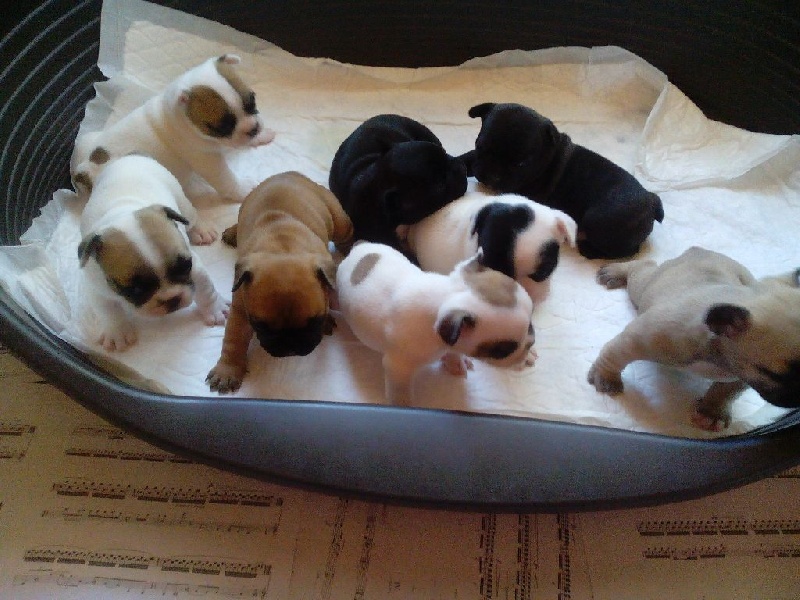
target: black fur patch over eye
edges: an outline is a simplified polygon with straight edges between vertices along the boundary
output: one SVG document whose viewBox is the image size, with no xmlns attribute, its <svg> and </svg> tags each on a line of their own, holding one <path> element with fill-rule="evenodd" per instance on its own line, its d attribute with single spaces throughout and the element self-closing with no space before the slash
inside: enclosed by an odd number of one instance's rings
<svg viewBox="0 0 800 600">
<path fill-rule="evenodd" d="M 185 256 L 179 256 L 167 267 L 166 274 L 168 281 L 180 284 L 191 284 L 192 258 Z"/>
<path fill-rule="evenodd" d="M 540 261 L 536 270 L 528 276 L 535 282 L 543 282 L 552 274 L 558 264 L 560 248 L 558 243 L 554 240 L 550 240 L 542 246 L 539 252 Z"/>
<path fill-rule="evenodd" d="M 227 113 L 222 116 L 218 122 L 214 123 L 210 122 L 206 123 L 207 129 L 212 136 L 222 138 L 231 137 L 236 128 L 237 118 L 231 113 Z"/>
<path fill-rule="evenodd" d="M 256 106 L 255 93 L 251 91 L 248 96 L 243 98 L 243 109 L 246 114 L 253 115 L 257 114 L 258 111 Z"/>
<path fill-rule="evenodd" d="M 497 202 L 488 204 L 480 209 L 476 215 L 471 234 L 478 236 L 478 246 L 482 248 L 484 254 L 481 263 L 485 266 L 501 272 L 510 277 L 515 278 L 513 248 L 516 235 L 528 227 L 535 221 L 535 214 L 529 207 L 510 205 Z"/>
<path fill-rule="evenodd" d="M 159 286 L 159 279 L 154 273 L 146 272 L 142 272 L 134 275 L 127 284 L 122 284 L 109 278 L 109 286 L 135 306 L 139 307 L 145 304 L 153 295 Z"/>
<path fill-rule="evenodd" d="M 506 358 L 514 353 L 520 345 L 517 342 L 512 340 L 503 340 L 505 341 L 489 342 L 480 345 L 475 352 L 474 357 L 479 358 L 502 359 Z"/>
</svg>

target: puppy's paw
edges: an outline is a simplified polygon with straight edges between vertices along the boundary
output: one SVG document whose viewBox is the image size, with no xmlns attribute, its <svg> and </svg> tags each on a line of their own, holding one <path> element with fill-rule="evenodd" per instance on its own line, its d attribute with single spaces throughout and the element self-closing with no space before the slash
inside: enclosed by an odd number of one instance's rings
<svg viewBox="0 0 800 600">
<path fill-rule="evenodd" d="M 186 231 L 191 245 L 211 245 L 219 236 L 217 229 L 209 223 L 204 221 L 199 221 Z"/>
<path fill-rule="evenodd" d="M 206 303 L 198 304 L 198 308 L 204 323 L 208 326 L 216 326 L 224 324 L 230 312 L 230 303 L 217 293 L 210 303 Z"/>
<path fill-rule="evenodd" d="M 112 352 L 121 352 L 133 345 L 138 341 L 138 334 L 133 324 L 127 323 L 104 327 L 98 338 L 98 342 L 102 345 L 105 350 Z"/>
<path fill-rule="evenodd" d="M 699 428 L 711 432 L 719 432 L 727 428 L 730 424 L 732 416 L 729 411 L 725 410 L 721 411 L 705 411 L 701 405 L 697 405 L 691 419 L 693 424 Z"/>
<path fill-rule="evenodd" d="M 594 386 L 598 392 L 613 395 L 621 393 L 624 388 L 620 374 L 601 374 L 596 365 L 592 365 L 587 376 L 587 381 Z"/>
<path fill-rule="evenodd" d="M 246 366 L 242 365 L 233 365 L 219 361 L 215 367 L 210 370 L 205 380 L 208 384 L 211 391 L 215 391 L 221 394 L 234 392 L 238 390 L 246 373 Z"/>
<path fill-rule="evenodd" d="M 614 264 L 608 264 L 598 270 L 596 277 L 596 281 L 610 290 L 625 287 L 627 283 L 627 271 Z"/>
<path fill-rule="evenodd" d="M 454 353 L 446 353 L 441 359 L 441 365 L 446 372 L 454 376 L 461 377 L 466 377 L 469 371 L 474 369 L 474 363 L 470 358 L 460 354 Z"/>
</svg>

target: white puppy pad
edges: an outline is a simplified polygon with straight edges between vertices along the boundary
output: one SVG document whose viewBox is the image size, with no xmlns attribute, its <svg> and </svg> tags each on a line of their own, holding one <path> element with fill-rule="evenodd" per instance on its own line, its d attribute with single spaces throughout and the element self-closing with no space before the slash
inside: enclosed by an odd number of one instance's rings
<svg viewBox="0 0 800 600">
<path fill-rule="evenodd" d="M 97 86 L 98 96 L 88 107 L 82 130 L 91 131 L 120 117 L 186 70 L 214 55 L 232 51 L 242 57 L 241 74 L 254 89 L 265 124 L 277 132 L 275 141 L 266 147 L 232 153 L 229 158 L 238 176 L 252 186 L 272 174 L 295 169 L 326 185 L 331 159 L 342 140 L 363 121 L 378 113 L 396 112 L 424 122 L 439 137 L 450 154 L 457 155 L 472 149 L 481 122 L 466 115 L 469 107 L 486 101 L 517 102 L 537 109 L 578 142 L 602 154 L 634 173 L 646 188 L 661 194 L 666 216 L 640 254 L 662 262 L 696 244 L 724 253 L 745 264 L 758 277 L 800 267 L 800 247 L 796 244 L 800 209 L 800 148 L 797 137 L 756 134 L 711 121 L 658 70 L 622 48 L 557 48 L 533 52 L 509 51 L 451 67 L 418 69 L 376 68 L 343 64 L 324 58 L 298 58 L 265 41 L 195 17 L 139 1 L 106 0 L 103 11 L 100 66 L 111 81 Z M 515 415 L 696 437 L 710 435 L 691 426 L 692 398 L 702 394 L 707 382 L 675 370 L 638 362 L 624 370 L 625 394 L 613 398 L 597 393 L 586 381 L 587 371 L 602 346 L 635 316 L 624 290 L 607 291 L 593 281 L 601 261 L 591 261 L 567 250 L 553 276 L 551 296 L 535 310 L 538 362 L 523 372 L 500 370 L 478 363 L 466 379 L 452 377 L 435 364 L 419 373 L 416 383 L 417 402 L 422 407 Z M 141 323 L 139 344 L 121 354 L 106 354 L 93 340 L 91 313 L 84 305 L 77 254 L 79 207 L 71 191 L 58 191 L 24 237 L 24 246 L 4 248 L 0 256 L 0 278 L 20 304 L 71 344 L 96 354 L 108 366 L 120 361 L 125 378 L 178 395 L 211 395 L 204 377 L 218 359 L 224 327 L 205 327 L 193 307 L 162 319 Z M 251 344 L 250 372 L 237 396 L 383 404 L 383 375 L 379 356 L 361 345 L 340 319 L 338 329 L 307 357 L 275 359 Z M 738 433 L 772 421 L 783 413 L 748 390 L 734 405 L 733 425 L 725 433 Z M 235 251 L 219 243 L 197 249 L 222 295 L 230 297 Z M 220 204 L 208 188 L 198 185 L 203 217 L 215 219 L 220 230 L 235 222 L 238 206 Z"/>
</svg>

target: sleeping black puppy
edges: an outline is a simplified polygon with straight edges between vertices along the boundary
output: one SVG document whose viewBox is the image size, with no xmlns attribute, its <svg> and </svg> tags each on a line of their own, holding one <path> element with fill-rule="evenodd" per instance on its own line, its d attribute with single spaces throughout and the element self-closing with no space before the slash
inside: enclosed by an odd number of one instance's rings
<svg viewBox="0 0 800 600">
<path fill-rule="evenodd" d="M 630 173 L 599 154 L 572 142 L 569 136 L 558 131 L 552 122 L 532 109 L 518 104 L 485 103 L 472 107 L 467 114 L 483 119 L 474 150 L 460 157 L 467 165 L 470 174 L 489 187 L 501 192 L 513 192 L 565 212 L 575 220 L 578 226 L 577 244 L 580 253 L 588 258 L 621 258 L 635 254 L 653 229 L 654 221 L 662 222 L 664 215 L 661 200 L 657 195 L 644 189 Z"/>
<path fill-rule="evenodd" d="M 467 185 L 466 167 L 462 161 L 447 154 L 438 138 L 426 127 L 413 119 L 393 114 L 380 114 L 365 121 L 341 144 L 333 159 L 329 177 L 329 187 L 352 220 L 354 228 L 354 240 L 364 240 L 383 243 L 404 251 L 396 233 L 397 226 L 414 224 L 465 193 Z"/>
</svg>

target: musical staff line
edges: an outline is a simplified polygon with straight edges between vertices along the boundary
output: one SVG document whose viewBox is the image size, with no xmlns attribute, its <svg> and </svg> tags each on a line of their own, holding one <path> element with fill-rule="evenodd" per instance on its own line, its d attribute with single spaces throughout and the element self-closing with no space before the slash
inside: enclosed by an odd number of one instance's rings
<svg viewBox="0 0 800 600">
<path fill-rule="evenodd" d="M 42 512 L 42 518 L 61 520 L 67 522 L 111 522 L 119 524 L 129 524 L 165 527 L 177 527 L 236 534 L 276 534 L 279 524 L 277 520 L 269 524 L 219 520 L 206 520 L 193 518 L 184 512 L 176 516 L 171 516 L 165 513 L 134 513 L 119 511 L 96 510 L 64 508 L 60 510 L 51 510 L 47 509 Z"/>
<path fill-rule="evenodd" d="M 120 483 L 97 482 L 78 478 L 70 478 L 53 484 L 52 489 L 58 496 L 87 497 L 116 500 L 133 499 L 150 502 L 198 505 L 206 506 L 213 505 L 237 505 L 255 507 L 280 507 L 284 504 L 282 497 L 256 491 L 232 489 L 220 489 L 211 484 L 204 487 L 190 488 L 166 486 L 142 486 Z"/>
</svg>

